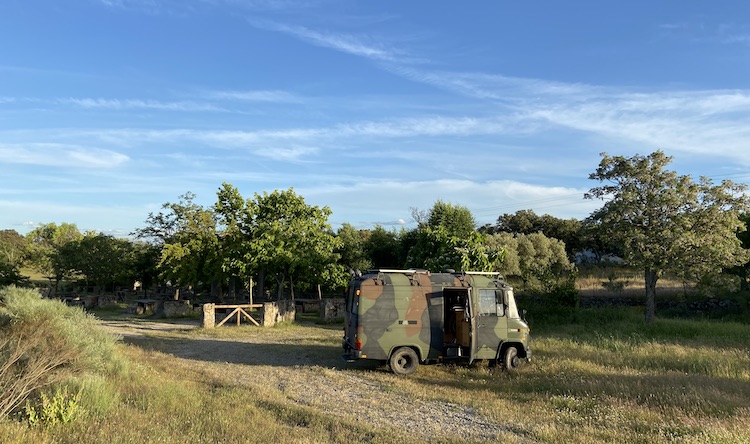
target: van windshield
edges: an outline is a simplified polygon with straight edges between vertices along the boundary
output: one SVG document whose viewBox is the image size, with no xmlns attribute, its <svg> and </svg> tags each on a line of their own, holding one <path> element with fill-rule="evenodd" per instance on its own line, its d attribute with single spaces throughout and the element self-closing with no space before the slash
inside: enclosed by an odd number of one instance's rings
<svg viewBox="0 0 750 444">
<path fill-rule="evenodd" d="M 508 317 L 517 319 L 520 318 L 514 297 L 513 290 L 507 290 L 508 312 Z"/>
</svg>

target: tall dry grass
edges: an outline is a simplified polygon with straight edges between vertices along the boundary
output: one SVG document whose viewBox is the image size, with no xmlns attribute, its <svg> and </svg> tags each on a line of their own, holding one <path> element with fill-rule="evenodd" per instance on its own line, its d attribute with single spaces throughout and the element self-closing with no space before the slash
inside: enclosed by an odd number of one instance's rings
<svg viewBox="0 0 750 444">
<path fill-rule="evenodd" d="M 579 310 L 573 322 L 562 318 L 532 327 L 534 361 L 513 375 L 478 365 L 470 368 L 460 365 L 422 366 L 412 377 L 400 378 L 377 366 L 345 366 L 337 361 L 341 331 L 337 326 L 308 324 L 269 329 L 250 327 L 148 333 L 118 347 L 118 353 L 131 363 L 129 372 L 104 376 L 83 390 L 87 416 L 72 424 L 36 429 L 14 421 L 0 422 L 0 434 L 12 442 L 98 443 L 269 442 L 325 443 L 330 442 L 423 442 L 418 423 L 409 430 L 395 423 L 373 421 L 383 413 L 407 415 L 406 409 L 427 405 L 449 406 L 442 420 L 447 428 L 457 417 L 468 418 L 472 426 L 502 430 L 495 438 L 504 442 L 583 443 L 750 443 L 750 324 L 668 319 L 644 325 L 639 310 L 623 309 Z M 341 414 L 333 399 L 311 399 L 304 395 L 306 382 L 322 381 L 339 400 L 362 395 L 349 406 L 350 414 Z M 206 343 L 232 349 L 225 362 L 190 353 Z M 459 429 L 429 438 L 433 442 L 477 442 Z M 304 359 L 284 355 L 287 365 L 263 354 L 304 354 Z M 101 398 L 114 399 L 110 404 L 101 402 Z"/>
</svg>

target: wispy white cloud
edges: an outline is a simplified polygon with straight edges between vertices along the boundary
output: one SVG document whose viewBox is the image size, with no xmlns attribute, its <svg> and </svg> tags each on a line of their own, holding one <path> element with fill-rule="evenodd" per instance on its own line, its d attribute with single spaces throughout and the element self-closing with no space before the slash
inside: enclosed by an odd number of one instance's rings
<svg viewBox="0 0 750 444">
<path fill-rule="evenodd" d="M 383 62 L 404 62 L 406 55 L 400 50 L 394 47 L 388 47 L 380 40 L 359 35 L 318 31 L 302 26 L 290 25 L 268 20 L 248 19 L 249 23 L 258 28 L 287 34 L 295 37 L 305 42 L 316 46 L 333 49 L 342 52 L 372 60 Z"/>
<path fill-rule="evenodd" d="M 315 147 L 299 146 L 282 146 L 284 147 L 266 148 L 262 148 L 254 151 L 255 154 L 274 160 L 285 161 L 300 161 L 305 157 L 319 152 L 319 149 Z"/>
<path fill-rule="evenodd" d="M 736 23 L 711 23 L 700 21 L 702 22 L 684 22 L 664 23 L 659 25 L 658 28 L 664 35 L 674 38 L 698 42 L 710 42 L 722 44 L 733 44 L 750 45 L 750 26 L 745 23 L 740 24 Z"/>
<path fill-rule="evenodd" d="M 326 127 L 296 128 L 246 131 L 238 130 L 158 129 L 114 129 L 92 130 L 70 129 L 53 129 L 33 132 L 36 138 L 76 140 L 96 140 L 107 145 L 120 146 L 134 146 L 153 143 L 170 144 L 196 143 L 220 148 L 253 150 L 264 149 L 270 145 L 276 147 L 284 143 L 298 147 L 303 145 L 304 149 L 293 148 L 294 153 L 311 154 L 318 151 L 308 147 L 316 146 L 322 141 L 365 139 L 370 140 L 374 137 L 386 138 L 433 137 L 468 135 L 519 134 L 529 130 L 518 116 L 504 116 L 476 118 L 466 117 L 430 117 L 395 119 L 380 121 L 365 121 L 346 123 Z M 14 132 L 14 137 L 27 137 L 30 135 Z"/>
<path fill-rule="evenodd" d="M 23 164 L 75 168 L 115 168 L 125 163 L 130 159 L 126 155 L 109 150 L 70 145 L 50 143 L 31 143 L 20 145 L 0 145 L 0 164 Z"/>
<path fill-rule="evenodd" d="M 207 98 L 215 100 L 230 100 L 235 101 L 258 102 L 281 103 L 297 103 L 302 101 L 301 98 L 286 91 L 272 90 L 256 90 L 252 91 L 211 91 L 204 94 Z"/>
<path fill-rule="evenodd" d="M 731 158 L 748 166 L 750 162 L 746 155 L 750 138 L 750 129 L 745 123 L 750 116 L 750 91 L 685 91 L 681 92 L 598 95 L 582 102 L 568 102 L 550 98 L 546 104 L 540 104 L 529 110 L 528 117 L 545 120 L 551 124 L 605 136 L 614 140 L 635 142 L 647 147 L 701 154 L 711 154 Z"/>
<path fill-rule="evenodd" d="M 328 184 L 318 187 L 301 187 L 298 191 L 314 204 L 324 203 L 333 209 L 332 219 L 337 223 L 349 222 L 359 226 L 371 226 L 377 223 L 384 224 L 378 214 L 391 214 L 410 223 L 410 208 L 430 209 L 436 198 L 449 202 L 459 203 L 470 209 L 480 224 L 494 222 L 498 214 L 511 213 L 534 206 L 540 213 L 549 212 L 564 218 L 580 218 L 598 208 L 602 203 L 583 199 L 584 189 L 561 187 L 547 187 L 515 181 L 505 180 L 480 182 L 468 180 L 390 181 L 364 180 L 353 183 Z M 345 221 L 336 220 L 339 212 L 347 214 L 356 214 L 361 219 Z M 352 196 L 363 196 L 353 200 Z"/>
<path fill-rule="evenodd" d="M 67 98 L 63 99 L 58 99 L 58 103 L 75 105 L 84 108 L 122 110 L 145 109 L 168 111 L 202 112 L 221 111 L 227 111 L 212 104 L 189 102 L 164 102 L 153 100 L 125 99 L 127 100 L 115 99 L 91 98 Z"/>
</svg>

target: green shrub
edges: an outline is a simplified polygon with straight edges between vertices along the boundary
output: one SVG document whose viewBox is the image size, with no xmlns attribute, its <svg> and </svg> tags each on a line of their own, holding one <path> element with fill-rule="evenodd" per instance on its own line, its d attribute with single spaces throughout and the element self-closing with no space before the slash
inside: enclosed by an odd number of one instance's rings
<svg viewBox="0 0 750 444">
<path fill-rule="evenodd" d="M 79 418 L 83 413 L 83 409 L 81 405 L 81 390 L 74 394 L 69 393 L 67 387 L 62 388 L 58 387 L 55 392 L 50 398 L 45 392 L 41 392 L 38 402 L 34 406 L 27 400 L 24 409 L 24 416 L 31 426 L 46 426 L 58 424 L 67 424 L 72 422 Z"/>
<path fill-rule="evenodd" d="M 36 290 L 13 287 L 0 288 L 0 418 L 17 410 L 31 394 L 45 387 L 68 378 L 73 374 L 98 373 L 120 373 L 125 369 L 124 360 L 115 353 L 116 337 L 99 328 L 96 319 L 89 316 L 79 308 L 69 307 L 59 301 L 44 299 Z"/>
<path fill-rule="evenodd" d="M 75 363 L 78 370 L 101 372 L 112 372 L 116 373 L 124 370 L 124 361 L 116 355 L 115 350 L 116 336 L 107 333 L 101 329 L 97 320 L 78 307 L 71 307 L 59 300 L 45 299 L 35 290 L 10 286 L 0 289 L 0 305 L 10 319 L 11 326 L 18 326 L 24 324 L 48 324 L 53 327 L 54 335 L 62 338 L 68 348 L 79 351 L 80 355 Z"/>
</svg>

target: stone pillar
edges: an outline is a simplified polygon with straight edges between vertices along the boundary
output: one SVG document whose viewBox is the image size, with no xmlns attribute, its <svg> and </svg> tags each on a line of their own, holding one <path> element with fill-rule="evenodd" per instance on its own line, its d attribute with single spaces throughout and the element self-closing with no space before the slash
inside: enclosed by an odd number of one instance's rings
<svg viewBox="0 0 750 444">
<path fill-rule="evenodd" d="M 320 316 L 321 320 L 327 322 L 331 322 L 343 319 L 345 307 L 344 308 L 345 303 L 343 299 L 329 299 L 320 301 Z"/>
<path fill-rule="evenodd" d="M 280 301 L 276 302 L 267 302 L 263 304 L 261 326 L 268 327 L 283 322 L 294 321 L 296 317 L 296 309 L 294 301 Z"/>
<path fill-rule="evenodd" d="M 203 304 L 203 328 L 207 328 L 207 329 L 215 327 L 215 304 L 211 303 Z"/>
<path fill-rule="evenodd" d="M 277 322 L 277 318 L 279 313 L 279 309 L 275 302 L 265 302 L 263 304 L 261 318 L 261 326 L 267 327 L 272 326 Z"/>
</svg>

